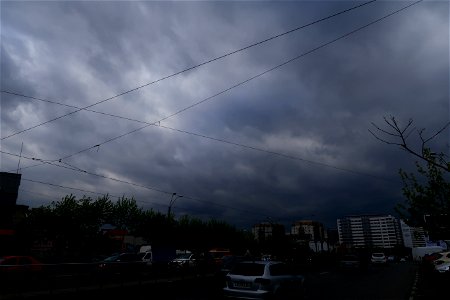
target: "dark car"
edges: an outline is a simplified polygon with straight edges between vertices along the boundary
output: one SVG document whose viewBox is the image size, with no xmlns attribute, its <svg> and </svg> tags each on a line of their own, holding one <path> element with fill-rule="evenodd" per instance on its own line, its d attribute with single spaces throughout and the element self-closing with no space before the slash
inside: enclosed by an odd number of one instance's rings
<svg viewBox="0 0 450 300">
<path fill-rule="evenodd" d="M 10 255 L 6 256 L 0 257 L 0 285 L 4 284 L 5 288 L 20 282 L 26 281 L 30 281 L 33 279 L 41 277 L 44 275 L 44 264 L 37 259 L 31 256 L 23 255 Z"/>
<path fill-rule="evenodd" d="M 38 260 L 31 256 L 15 255 L 6 256 L 0 257 L 0 272 L 3 274 L 21 274 L 28 273 L 41 272 L 43 268 L 43 264 Z"/>
<path fill-rule="evenodd" d="M 237 263 L 247 260 L 248 259 L 244 256 L 231 255 L 227 255 L 222 258 L 222 263 L 219 270 L 222 274 L 226 275 Z"/>
<path fill-rule="evenodd" d="M 343 269 L 359 269 L 361 266 L 361 261 L 359 257 L 357 255 L 349 254 L 350 255 L 345 255 L 340 259 L 339 263 L 339 267 Z"/>
<path fill-rule="evenodd" d="M 142 259 L 137 253 L 120 253 L 108 257 L 98 263 L 98 270 L 105 273 L 122 273 L 139 272 L 144 271 L 147 264 Z"/>
<path fill-rule="evenodd" d="M 168 266 L 171 271 L 180 272 L 198 272 L 202 273 L 209 272 L 213 271 L 215 267 L 215 263 L 213 257 L 208 253 L 201 252 L 195 253 L 188 252 L 190 253 L 185 253 L 181 254 L 176 258 L 172 260 L 168 263 Z"/>
</svg>

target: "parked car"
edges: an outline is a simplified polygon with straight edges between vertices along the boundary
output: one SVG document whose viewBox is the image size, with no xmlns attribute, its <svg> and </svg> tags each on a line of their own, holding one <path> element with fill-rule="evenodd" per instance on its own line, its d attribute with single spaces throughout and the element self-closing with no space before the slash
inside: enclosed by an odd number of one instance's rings
<svg viewBox="0 0 450 300">
<path fill-rule="evenodd" d="M 450 252 L 442 252 L 440 253 L 436 253 L 432 256 L 434 256 L 433 264 L 434 270 L 438 272 L 439 273 L 449 273 L 450 263 Z"/>
<path fill-rule="evenodd" d="M 169 267 L 173 269 L 186 268 L 195 267 L 197 262 L 198 256 L 193 253 L 189 252 L 187 253 L 179 254 L 177 257 L 169 262 Z"/>
<path fill-rule="evenodd" d="M 0 285 L 4 289 L 20 284 L 20 282 L 28 282 L 45 275 L 44 270 L 44 264 L 34 257 L 25 255 L 11 255 L 7 256 L 0 257 Z"/>
<path fill-rule="evenodd" d="M 209 250 L 209 253 L 214 261 L 217 267 L 219 267 L 221 266 L 223 262 L 223 258 L 227 256 L 231 256 L 232 254 L 230 250 L 225 248 L 214 248 Z"/>
<path fill-rule="evenodd" d="M 445 273 L 450 274 L 450 261 L 446 260 L 448 261 L 440 260 L 436 260 L 434 264 L 434 270 L 439 273 Z"/>
<path fill-rule="evenodd" d="M 236 264 L 226 276 L 226 284 L 223 290 L 223 296 L 227 298 L 258 299 L 272 298 L 279 299 L 288 299 L 291 297 L 298 297 L 303 295 L 304 283 L 305 279 L 303 275 L 299 274 L 286 263 L 279 261 L 244 261 Z"/>
<path fill-rule="evenodd" d="M 119 253 L 108 257 L 98 263 L 98 270 L 102 272 L 116 273 L 139 272 L 145 270 L 146 264 L 142 259 L 137 253 Z"/>
<path fill-rule="evenodd" d="M 434 252 L 436 253 L 427 254 L 422 258 L 422 262 L 429 263 L 433 263 L 437 260 L 442 258 L 447 253 L 443 252 Z"/>
<path fill-rule="evenodd" d="M 392 262 L 390 263 L 394 262 L 397 262 L 398 260 L 398 258 L 394 255 L 391 255 L 387 256 L 387 262 Z"/>
<path fill-rule="evenodd" d="M 357 255 L 349 254 L 348 255 L 344 255 L 340 261 L 339 262 L 339 267 L 342 268 L 346 269 L 348 268 L 352 269 L 356 269 L 360 268 L 361 264 L 361 262 L 358 256 Z"/>
<path fill-rule="evenodd" d="M 3 274 L 23 274 L 39 272 L 43 271 L 43 264 L 37 259 L 31 256 L 15 255 L 6 256 L 0 257 L 0 272 Z"/>
<path fill-rule="evenodd" d="M 189 252 L 187 253 L 179 254 L 179 256 L 169 262 L 169 270 L 178 270 L 178 271 L 182 270 L 187 271 L 202 271 L 200 272 L 208 271 L 214 269 L 215 265 L 214 261 L 212 257 L 209 253 L 195 253 Z"/>
<path fill-rule="evenodd" d="M 223 257 L 221 266 L 218 269 L 215 273 L 216 276 L 219 280 L 224 281 L 226 276 L 233 268 L 237 263 L 242 262 L 247 260 L 245 256 L 228 255 Z"/>
<path fill-rule="evenodd" d="M 378 252 L 380 253 L 372 253 L 371 259 L 371 263 L 374 264 L 385 264 L 387 263 L 387 259 L 384 253 Z"/>
<path fill-rule="evenodd" d="M 151 266 L 152 264 L 152 252 L 140 252 L 139 251 L 138 256 L 142 261 L 146 263 L 147 266 Z"/>
</svg>

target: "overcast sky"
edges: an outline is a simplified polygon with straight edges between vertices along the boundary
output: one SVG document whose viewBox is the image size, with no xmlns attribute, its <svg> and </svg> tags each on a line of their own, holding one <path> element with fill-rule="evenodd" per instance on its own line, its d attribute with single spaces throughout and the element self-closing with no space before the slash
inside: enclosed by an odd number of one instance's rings
<svg viewBox="0 0 450 300">
<path fill-rule="evenodd" d="M 94 197 L 108 193 L 113 201 L 122 196 L 135 198 L 141 207 L 166 213 L 173 193 L 179 195 L 171 209 L 177 217 L 187 214 L 207 220 L 214 217 L 245 229 L 261 221 L 280 222 L 288 227 L 295 220 L 312 219 L 323 222 L 327 227 L 335 227 L 337 218 L 352 214 L 395 214 L 393 207 L 404 200 L 398 170 L 415 171 L 414 158 L 397 147 L 380 142 L 369 133 L 373 122 L 385 128 L 383 117 L 395 116 L 403 125 L 412 117 L 416 126 L 431 135 L 449 121 L 449 7 L 447 1 L 424 1 L 361 29 L 356 30 L 412 3 L 405 1 L 378 1 L 324 20 L 192 69 L 187 69 L 364 3 L 341 1 L 228 1 L 132 2 L 98 1 L 15 2 L 1 1 L 1 171 L 16 172 L 23 142 L 19 171 L 22 177 L 17 203 L 35 207 L 49 204 L 69 194 Z M 433 141 L 436 152 L 447 152 L 449 135 L 447 130 Z M 412 134 L 411 143 L 417 146 L 417 134 Z"/>
</svg>

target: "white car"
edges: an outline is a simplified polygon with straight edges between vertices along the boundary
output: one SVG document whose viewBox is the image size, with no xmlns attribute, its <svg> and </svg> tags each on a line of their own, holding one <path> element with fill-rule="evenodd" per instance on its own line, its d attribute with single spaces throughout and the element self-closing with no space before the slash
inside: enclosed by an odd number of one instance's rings
<svg viewBox="0 0 450 300">
<path fill-rule="evenodd" d="M 285 299 L 289 297 L 299 297 L 303 296 L 304 276 L 295 272 L 291 267 L 284 263 L 279 261 L 243 261 L 235 265 L 226 277 L 226 285 L 223 289 L 223 296 L 227 298 L 256 299 L 264 299 L 274 297 L 277 299 Z"/>
<path fill-rule="evenodd" d="M 442 252 L 438 254 L 437 253 L 438 257 L 437 259 L 433 261 L 434 267 L 435 270 L 440 273 L 446 273 L 450 271 L 449 269 L 450 267 L 450 252 Z"/>
<path fill-rule="evenodd" d="M 434 268 L 437 272 L 442 273 L 446 273 L 450 271 L 450 261 L 438 260 L 434 262 Z"/>
<path fill-rule="evenodd" d="M 385 255 L 386 254 L 379 252 L 381 253 L 373 253 L 371 257 L 371 260 L 372 264 L 385 264 L 387 263 L 387 259 Z"/>
</svg>

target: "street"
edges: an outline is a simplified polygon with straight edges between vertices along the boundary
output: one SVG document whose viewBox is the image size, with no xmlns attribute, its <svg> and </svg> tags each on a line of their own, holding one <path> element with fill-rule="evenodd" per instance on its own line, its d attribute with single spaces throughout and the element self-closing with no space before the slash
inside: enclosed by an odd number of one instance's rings
<svg viewBox="0 0 450 300">
<path fill-rule="evenodd" d="M 409 299 L 416 274 L 419 266 L 406 262 L 395 264 L 390 264 L 383 266 L 371 266 L 366 270 L 344 270 L 336 269 L 305 272 L 305 299 Z M 59 299 L 63 297 L 67 300 L 88 297 L 95 297 L 106 298 L 110 300 L 129 298 L 137 300 L 152 299 L 195 300 L 220 299 L 222 283 L 213 276 L 194 276 L 178 277 L 133 281 L 117 281 L 111 284 L 84 286 L 78 285 L 71 288 L 66 284 L 64 289 L 42 290 L 38 293 L 16 293 L 16 295 L 2 295 L 0 299 L 15 299 L 19 298 L 40 299 Z"/>
<path fill-rule="evenodd" d="M 309 299 L 408 299 L 410 295 L 416 272 L 417 266 L 406 262 L 397 264 L 389 264 L 385 266 L 371 266 L 366 270 L 337 270 L 328 272 L 314 273 L 308 275 L 306 281 L 306 298 Z"/>
</svg>

